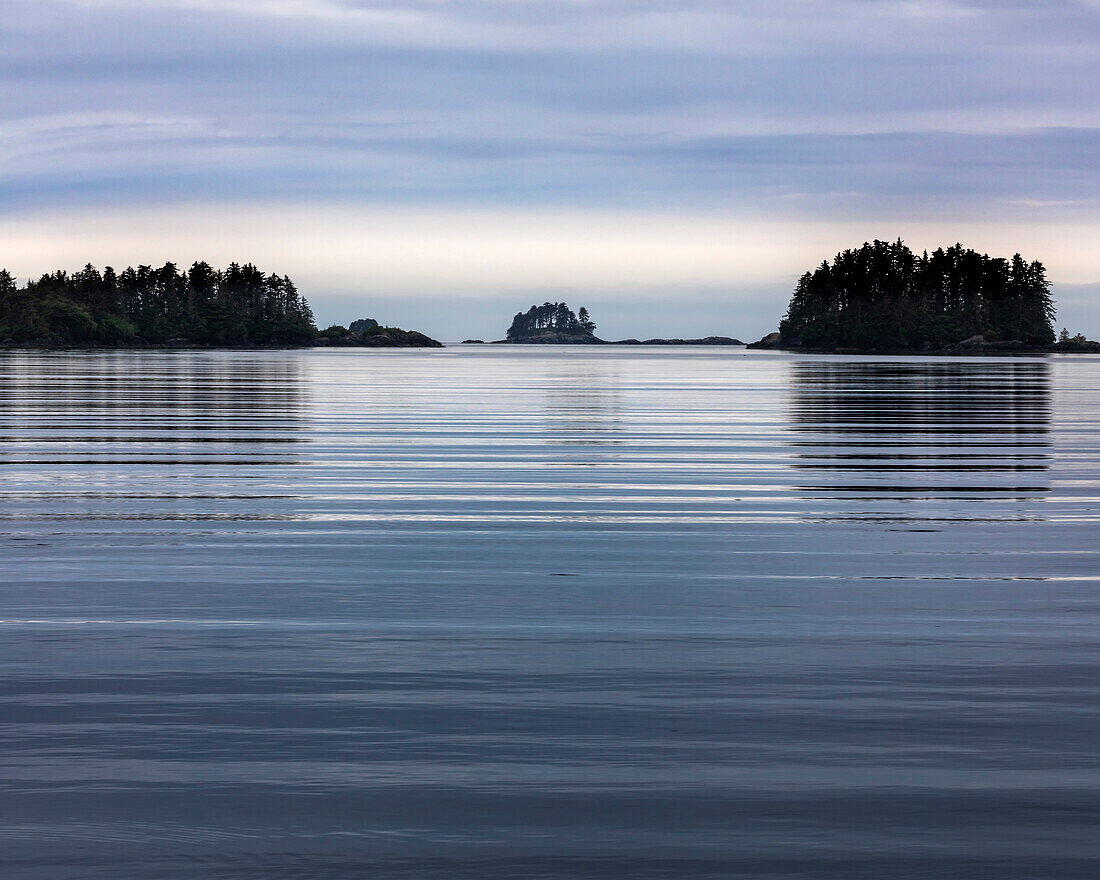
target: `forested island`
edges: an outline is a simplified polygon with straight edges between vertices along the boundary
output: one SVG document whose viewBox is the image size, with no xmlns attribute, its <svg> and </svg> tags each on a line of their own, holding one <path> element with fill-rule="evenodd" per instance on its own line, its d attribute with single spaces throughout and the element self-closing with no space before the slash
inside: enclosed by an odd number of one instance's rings
<svg viewBox="0 0 1100 880">
<path fill-rule="evenodd" d="M 138 346 L 143 345 L 245 347 L 335 345 L 358 346 L 440 346 L 438 342 L 416 332 L 380 326 L 373 318 L 318 331 L 309 304 L 286 275 L 266 274 L 252 264 L 232 264 L 222 271 L 198 261 L 185 271 L 170 262 L 157 269 L 145 265 L 116 272 L 110 266 L 101 271 L 89 264 L 76 274 L 57 270 L 19 288 L 9 271 L 0 270 L 0 342 L 11 345 L 80 346 Z"/>
<path fill-rule="evenodd" d="M 955 351 L 1100 351 L 1100 346 L 1079 336 L 1071 338 L 1064 330 L 1057 342 L 1053 324 L 1055 310 L 1044 266 L 1038 261 L 1026 262 L 1018 253 L 1010 259 L 992 257 L 957 244 L 917 256 L 900 240 L 890 243 L 876 240 L 857 249 L 847 249 L 800 278 L 778 332 L 749 347 L 834 351 L 944 352 Z"/>
<path fill-rule="evenodd" d="M 340 325 L 333 325 L 320 332 L 312 343 L 317 346 L 370 347 L 444 347 L 441 343 L 417 331 L 408 331 L 398 328 L 381 326 L 375 319 L 365 318 L 353 322 L 346 328 Z"/>
<path fill-rule="evenodd" d="M 644 340 L 632 339 L 613 341 L 602 340 L 594 335 L 596 325 L 591 319 L 587 309 L 582 306 L 576 314 L 565 302 L 547 302 L 542 305 L 534 305 L 526 312 L 517 313 L 502 343 L 523 344 L 598 344 L 621 345 L 743 345 L 739 340 L 723 336 L 711 336 L 693 339 L 682 339 L 656 338 Z M 466 340 L 466 343 L 477 343 L 481 340 Z"/>
<path fill-rule="evenodd" d="M 568 344 L 575 343 L 599 344 L 604 342 L 594 336 L 595 323 L 591 321 L 587 309 L 582 306 L 576 315 L 565 302 L 547 302 L 542 305 L 533 305 L 527 312 L 516 314 L 507 332 L 505 342 L 514 343 Z"/>
</svg>

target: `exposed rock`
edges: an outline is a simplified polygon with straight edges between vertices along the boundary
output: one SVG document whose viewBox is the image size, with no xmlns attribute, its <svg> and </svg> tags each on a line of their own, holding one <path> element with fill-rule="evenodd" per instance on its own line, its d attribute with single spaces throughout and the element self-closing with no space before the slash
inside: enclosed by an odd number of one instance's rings
<svg viewBox="0 0 1100 880">
<path fill-rule="evenodd" d="M 552 330 L 544 330 L 535 333 L 497 341 L 502 344 L 606 344 L 605 340 L 600 339 L 588 333 L 571 333 Z"/>
<path fill-rule="evenodd" d="M 444 344 L 417 331 L 406 331 L 394 328 L 386 328 L 380 332 L 376 331 L 365 335 L 351 334 L 353 337 L 358 335 L 359 341 L 354 344 L 366 347 L 429 347 L 442 348 Z"/>
<path fill-rule="evenodd" d="M 461 344 L 485 344 L 484 340 L 478 339 L 467 339 L 463 340 Z"/>
<path fill-rule="evenodd" d="M 1100 342 L 1086 339 L 1082 337 L 1077 337 L 1058 341 L 1049 347 L 1051 351 L 1065 353 L 1100 353 Z"/>
<path fill-rule="evenodd" d="M 975 335 L 952 345 L 944 346 L 943 351 L 953 353 L 1017 352 L 1021 353 L 1047 351 L 1047 346 L 1033 346 L 1017 340 L 991 342 L 981 335 Z"/>
<path fill-rule="evenodd" d="M 748 344 L 746 347 L 750 349 L 777 349 L 781 348 L 781 341 L 779 332 L 772 332 L 756 342 Z M 790 347 L 798 347 L 796 345 Z"/>
<path fill-rule="evenodd" d="M 954 349 L 967 350 L 985 347 L 988 343 L 983 335 L 976 335 L 968 338 L 948 347 Z"/>
<path fill-rule="evenodd" d="M 687 339 L 673 338 L 655 338 L 644 340 L 632 339 L 621 340 L 609 343 L 619 345 L 731 345 L 735 346 L 744 345 L 741 341 L 734 338 L 723 336 L 709 336 L 702 338 Z"/>
<path fill-rule="evenodd" d="M 408 331 L 392 327 L 382 327 L 375 319 L 366 318 L 353 321 L 349 329 L 335 324 L 321 333 L 314 342 L 315 345 L 334 347 L 443 347 L 441 343 L 418 331 Z"/>
<path fill-rule="evenodd" d="M 442 343 L 416 331 L 407 331 L 391 328 L 380 331 L 376 331 L 368 334 L 350 333 L 345 336 L 328 340 L 327 344 L 332 347 L 443 347 Z"/>
<path fill-rule="evenodd" d="M 499 343 L 516 344 L 594 344 L 625 345 L 715 345 L 734 346 L 745 345 L 741 341 L 731 337 L 721 336 L 712 336 L 691 339 L 671 338 L 654 338 L 643 340 L 633 338 L 611 341 L 601 339 L 589 334 L 575 334 L 548 330 L 526 336 L 498 341 Z"/>
<path fill-rule="evenodd" d="M 1033 345 L 1017 340 L 990 341 L 981 335 L 972 336 L 962 341 L 937 348 L 930 341 L 926 341 L 916 348 L 888 344 L 874 349 L 826 348 L 808 348 L 801 345 L 799 340 L 782 340 L 777 332 L 768 335 L 759 341 L 745 346 L 750 349 L 778 349 L 818 353 L 851 354 L 919 354 L 940 355 L 963 354 L 1014 354 L 1071 353 L 1100 353 L 1100 343 L 1078 336 L 1048 345 Z"/>
</svg>

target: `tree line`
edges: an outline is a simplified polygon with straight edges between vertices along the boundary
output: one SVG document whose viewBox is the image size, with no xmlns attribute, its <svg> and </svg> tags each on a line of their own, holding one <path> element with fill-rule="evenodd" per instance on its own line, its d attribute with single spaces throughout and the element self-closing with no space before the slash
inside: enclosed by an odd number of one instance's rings
<svg viewBox="0 0 1100 880">
<path fill-rule="evenodd" d="M 891 243 L 876 241 L 845 251 L 800 278 L 779 329 L 783 342 L 823 348 L 939 348 L 980 334 L 990 341 L 1018 340 L 1031 345 L 1048 345 L 1056 340 L 1052 322 L 1055 311 L 1043 265 L 1037 261 L 1027 262 L 1018 254 L 1009 259 L 991 257 L 958 245 L 917 256 L 901 240 Z"/>
<path fill-rule="evenodd" d="M 547 302 L 540 306 L 534 305 L 525 313 L 517 313 L 507 333 L 507 339 L 520 339 L 546 331 L 580 335 L 591 335 L 596 327 L 595 323 L 591 321 L 587 309 L 582 306 L 576 315 L 565 302 L 553 303 Z"/>
<path fill-rule="evenodd" d="M 107 266 L 102 272 L 90 264 L 75 274 L 57 270 L 19 287 L 8 270 L 0 270 L 0 340 L 112 345 L 139 342 L 158 343 L 176 339 L 198 344 L 237 345 L 297 344 L 312 340 L 317 332 L 309 305 L 286 275 L 266 274 L 250 263 L 219 270 L 199 261 L 185 271 L 170 262 L 157 269 L 144 265 L 118 272 Z"/>
</svg>

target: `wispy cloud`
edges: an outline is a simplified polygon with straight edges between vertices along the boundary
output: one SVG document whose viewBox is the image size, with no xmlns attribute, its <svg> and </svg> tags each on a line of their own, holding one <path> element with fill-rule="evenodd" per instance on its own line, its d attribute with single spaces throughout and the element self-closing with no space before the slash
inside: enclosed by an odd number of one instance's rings
<svg viewBox="0 0 1100 880">
<path fill-rule="evenodd" d="M 885 235 L 919 221 L 966 228 L 991 220 L 1093 227 L 1100 212 L 1100 53 L 1100 5 L 1084 0 L 819 0 L 688 0 L 675 4 L 643 0 L 191 0 L 9 0 L 0 23 L 0 215 L 181 204 L 232 207 L 272 202 L 354 209 L 578 211 L 719 213 L 770 222 L 873 223 Z"/>
</svg>

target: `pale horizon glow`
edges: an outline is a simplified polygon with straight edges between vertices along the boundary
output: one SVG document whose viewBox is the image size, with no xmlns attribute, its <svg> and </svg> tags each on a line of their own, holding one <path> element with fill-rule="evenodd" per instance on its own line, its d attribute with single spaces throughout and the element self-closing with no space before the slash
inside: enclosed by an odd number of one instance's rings
<svg viewBox="0 0 1100 880">
<path fill-rule="evenodd" d="M 797 276 L 844 248 L 883 236 L 882 227 L 898 233 L 917 252 L 956 242 L 1001 256 L 1019 252 L 1030 260 L 1041 256 L 1056 287 L 1088 285 L 1100 275 L 1100 251 L 1090 245 L 1100 237 L 1100 225 L 1003 223 L 835 223 L 774 219 L 741 220 L 711 212 L 634 212 L 605 210 L 377 208 L 279 203 L 263 205 L 184 205 L 38 212 L 26 218 L 0 219 L 0 239 L 19 259 L 7 267 L 22 280 L 59 267 L 74 271 L 89 261 L 100 267 L 172 262 L 186 266 L 200 258 L 218 266 L 250 260 L 266 270 L 291 276 L 309 299 L 322 292 L 328 313 L 346 307 L 333 321 L 369 314 L 375 301 L 429 294 L 481 302 L 501 301 L 503 310 L 483 315 L 484 326 L 492 329 L 512 313 L 505 308 L 554 296 L 575 302 L 598 297 L 636 297 L 649 302 L 695 290 L 700 298 L 725 303 L 729 324 L 764 333 L 778 321 Z M 425 329 L 433 329 L 430 315 L 424 317 Z M 630 331 L 644 333 L 644 323 Z"/>
</svg>

